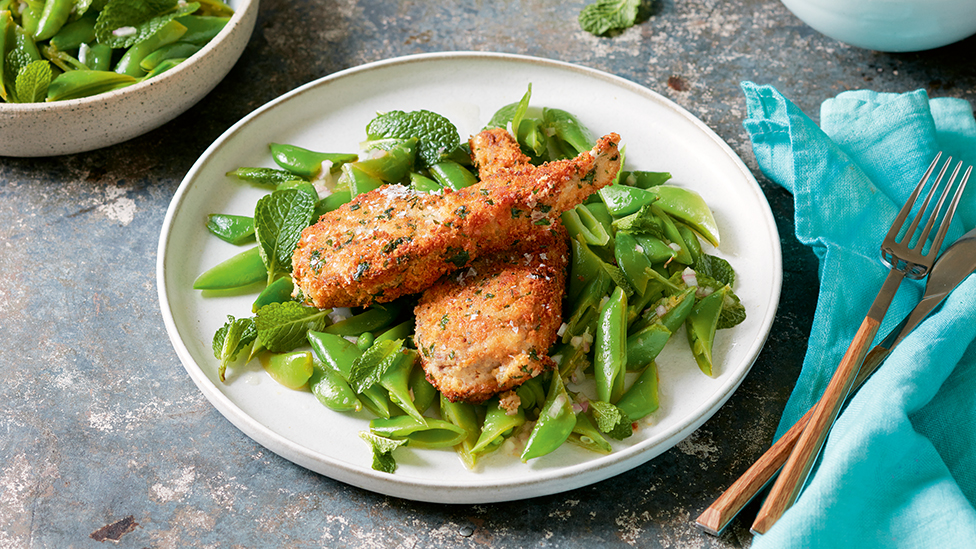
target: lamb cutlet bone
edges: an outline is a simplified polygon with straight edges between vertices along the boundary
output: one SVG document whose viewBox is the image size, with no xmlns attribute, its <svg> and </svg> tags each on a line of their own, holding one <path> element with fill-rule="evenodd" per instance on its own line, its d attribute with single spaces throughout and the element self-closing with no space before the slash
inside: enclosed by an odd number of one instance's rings
<svg viewBox="0 0 976 549">
<path fill-rule="evenodd" d="M 401 185 L 388 185 L 361 195 L 334 211 L 322 216 L 317 223 L 304 231 L 293 257 L 293 275 L 299 300 L 317 307 L 361 306 L 385 302 L 426 289 L 446 273 L 468 266 L 478 257 L 510 248 L 513 242 L 534 239 L 539 227 L 559 223 L 560 214 L 580 203 L 589 195 L 612 182 L 620 168 L 619 135 L 611 133 L 599 139 L 595 147 L 573 159 L 549 162 L 538 167 L 519 163 L 490 174 L 478 184 L 457 191 L 440 194 L 419 193 Z"/>
</svg>

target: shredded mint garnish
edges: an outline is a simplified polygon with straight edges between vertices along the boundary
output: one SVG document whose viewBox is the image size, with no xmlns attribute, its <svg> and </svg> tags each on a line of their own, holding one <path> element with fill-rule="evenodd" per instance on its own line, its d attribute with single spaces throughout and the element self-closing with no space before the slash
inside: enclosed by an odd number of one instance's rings
<svg viewBox="0 0 976 549">
<path fill-rule="evenodd" d="M 380 114 L 367 125 L 366 132 L 369 140 L 394 139 L 408 139 L 413 137 L 418 139 L 418 160 L 420 160 L 420 168 L 426 168 L 442 160 L 452 153 L 460 145 L 460 136 L 455 126 L 447 118 L 429 111 L 421 110 L 412 112 L 394 111 Z"/>
<path fill-rule="evenodd" d="M 332 309 L 321 309 L 302 305 L 294 300 L 278 303 L 271 303 L 257 310 L 255 320 L 255 326 L 259 343 L 266 349 L 272 352 L 288 352 L 307 342 L 307 332 L 312 331 L 320 331 L 326 327 L 328 316 Z"/>
<path fill-rule="evenodd" d="M 127 48 L 148 38 L 173 19 L 193 13 L 201 7 L 198 2 L 182 3 L 177 0 L 110 0 L 100 12 L 95 25 L 96 40 L 113 48 Z M 115 32 L 120 29 L 126 29 L 121 32 Z"/>
<path fill-rule="evenodd" d="M 594 418 L 600 431 L 617 440 L 622 440 L 632 435 L 633 433 L 630 420 L 621 410 L 611 403 L 601 401 L 591 400 L 588 405 L 593 414 Z"/>
<path fill-rule="evenodd" d="M 283 189 L 265 196 L 258 200 L 254 213 L 255 235 L 260 248 L 260 254 L 269 274 L 268 282 L 269 284 L 280 274 L 289 274 L 292 269 L 292 255 L 303 231 L 311 221 L 314 209 L 314 201 L 308 194 L 295 189 Z"/>
<path fill-rule="evenodd" d="M 391 474 L 395 472 L 397 465 L 392 453 L 397 448 L 407 443 L 406 440 L 396 440 L 374 434 L 368 431 L 360 431 L 360 437 L 370 445 L 373 453 L 373 458 L 372 469 Z"/>
<path fill-rule="evenodd" d="M 584 7 L 579 14 L 578 20 L 582 29 L 595 35 L 602 35 L 614 30 L 627 29 L 636 23 L 641 0 L 598 0 Z"/>
<path fill-rule="evenodd" d="M 214 355 L 220 361 L 218 372 L 220 381 L 224 381 L 227 367 L 231 362 L 235 361 L 240 353 L 255 341 L 257 334 L 254 323 L 254 319 L 249 317 L 237 319 L 229 314 L 227 323 L 216 332 L 212 343 Z"/>
</svg>

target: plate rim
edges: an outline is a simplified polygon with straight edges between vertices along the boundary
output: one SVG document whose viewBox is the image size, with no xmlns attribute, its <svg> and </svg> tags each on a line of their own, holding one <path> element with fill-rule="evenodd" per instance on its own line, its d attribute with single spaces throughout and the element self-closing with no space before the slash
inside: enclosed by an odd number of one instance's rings
<svg viewBox="0 0 976 549">
<path fill-rule="evenodd" d="M 507 501 L 558 493 L 588 485 L 632 469 L 670 449 L 712 417 L 731 396 L 751 370 L 769 336 L 781 293 L 782 281 L 782 256 L 779 232 L 766 197 L 755 178 L 732 148 L 703 122 L 684 108 L 647 87 L 603 71 L 567 62 L 518 54 L 468 51 L 413 54 L 381 60 L 345 69 L 304 84 L 262 105 L 231 126 L 202 153 L 181 182 L 170 203 L 162 225 L 157 253 L 156 279 L 160 307 L 167 333 L 185 370 L 210 403 L 229 421 L 251 439 L 282 457 L 305 468 L 336 480 L 378 493 L 417 501 L 472 504 Z M 674 112 L 692 124 L 722 150 L 738 169 L 763 211 L 763 223 L 770 232 L 774 255 L 770 300 L 758 329 L 761 336 L 751 343 L 747 352 L 749 364 L 717 389 L 717 397 L 705 401 L 690 414 L 695 420 L 674 426 L 658 435 L 665 441 L 636 453 L 618 451 L 602 458 L 601 467 L 594 471 L 591 462 L 583 462 L 559 468 L 556 476 L 540 474 L 539 478 L 472 487 L 388 474 L 329 458 L 329 467 L 323 467 L 321 455 L 279 434 L 248 415 L 207 377 L 181 339 L 170 307 L 166 285 L 167 248 L 174 219 L 196 175 L 215 151 L 246 127 L 251 120 L 299 95 L 341 79 L 394 66 L 434 61 L 454 61 L 474 59 L 535 64 L 566 70 L 608 82 L 651 100 Z M 562 478 L 566 483 L 553 489 L 553 481 Z M 432 489 L 437 493 L 436 498 L 427 492 Z"/>
</svg>

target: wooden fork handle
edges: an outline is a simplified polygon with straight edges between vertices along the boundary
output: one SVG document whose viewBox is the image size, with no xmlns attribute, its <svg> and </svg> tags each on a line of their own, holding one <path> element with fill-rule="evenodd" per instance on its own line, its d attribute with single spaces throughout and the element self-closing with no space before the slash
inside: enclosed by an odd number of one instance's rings
<svg viewBox="0 0 976 549">
<path fill-rule="evenodd" d="M 720 535 L 731 521 L 775 476 L 787 460 L 808 421 L 815 411 L 814 405 L 718 498 L 696 519 L 696 526 L 713 535 Z M 867 355 L 860 369 L 852 390 L 856 390 L 877 368 L 888 354 L 890 349 L 877 345 Z"/>
<path fill-rule="evenodd" d="M 817 457 L 831 427 L 854 383 L 858 372 L 869 347 L 878 331 L 880 321 L 869 315 L 865 318 L 808 421 L 774 484 L 751 529 L 756 533 L 765 533 L 795 501 Z"/>
</svg>

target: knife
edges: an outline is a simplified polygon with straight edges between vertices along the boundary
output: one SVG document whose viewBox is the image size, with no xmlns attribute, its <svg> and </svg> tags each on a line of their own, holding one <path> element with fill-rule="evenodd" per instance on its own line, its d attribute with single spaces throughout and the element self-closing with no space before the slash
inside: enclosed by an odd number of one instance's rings
<svg viewBox="0 0 976 549">
<path fill-rule="evenodd" d="M 852 387 L 853 394 L 883 362 L 893 348 L 933 311 L 948 295 L 951 291 L 976 270 L 976 228 L 961 237 L 944 251 L 930 271 L 923 297 L 916 307 L 867 354 Z M 784 464 L 813 412 L 814 406 L 799 420 L 707 509 L 696 520 L 696 526 L 709 534 L 720 535 L 736 515 L 774 478 Z"/>
</svg>

